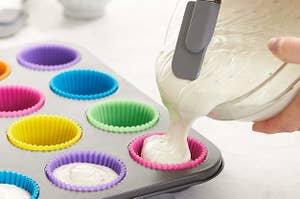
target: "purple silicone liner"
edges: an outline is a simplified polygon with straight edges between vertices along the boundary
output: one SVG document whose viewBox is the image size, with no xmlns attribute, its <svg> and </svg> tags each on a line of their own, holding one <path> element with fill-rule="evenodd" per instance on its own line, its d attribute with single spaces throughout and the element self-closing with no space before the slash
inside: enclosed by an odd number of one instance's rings
<svg viewBox="0 0 300 199">
<path fill-rule="evenodd" d="M 17 59 L 20 64 L 25 67 L 30 69 L 37 70 L 47 71 L 58 70 L 70 67 L 74 65 L 80 61 L 80 54 L 75 50 L 66 46 L 57 44 L 38 44 L 25 48 L 17 55 Z"/>
<path fill-rule="evenodd" d="M 46 175 L 51 182 L 55 185 L 63 189 L 80 192 L 90 192 L 103 190 L 111 188 L 119 183 L 125 178 L 126 174 L 126 169 L 125 164 L 115 157 L 104 153 L 93 151 L 74 151 L 76 152 L 71 152 L 57 157 L 52 160 L 46 165 L 45 169 Z M 77 163 L 75 162 L 80 162 L 96 164 L 108 167 L 114 170 L 118 175 L 116 179 L 111 182 L 102 185 L 94 186 L 79 186 L 67 184 L 59 180 L 54 176 L 53 171 L 60 166 L 72 163 Z"/>
</svg>

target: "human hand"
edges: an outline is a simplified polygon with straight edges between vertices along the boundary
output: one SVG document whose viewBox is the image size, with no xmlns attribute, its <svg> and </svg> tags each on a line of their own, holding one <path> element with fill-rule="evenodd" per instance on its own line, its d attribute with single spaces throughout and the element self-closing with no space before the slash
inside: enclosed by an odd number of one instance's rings
<svg viewBox="0 0 300 199">
<path fill-rule="evenodd" d="M 281 112 L 277 115 L 265 121 L 255 122 L 252 128 L 254 131 L 266 133 L 270 134 L 274 133 L 287 132 L 291 132 L 295 131 L 300 130 L 300 91 L 290 104 Z M 268 46 L 270 50 L 275 56 L 279 58 L 283 61 L 289 63 L 293 63 L 300 64 L 300 38 L 292 37 L 277 37 L 279 38 L 274 38 L 270 40 Z"/>
</svg>

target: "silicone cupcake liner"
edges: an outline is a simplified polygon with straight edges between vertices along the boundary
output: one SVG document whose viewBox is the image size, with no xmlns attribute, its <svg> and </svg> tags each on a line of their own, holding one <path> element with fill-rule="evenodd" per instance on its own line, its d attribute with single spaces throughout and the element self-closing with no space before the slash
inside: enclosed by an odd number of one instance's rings
<svg viewBox="0 0 300 199">
<path fill-rule="evenodd" d="M 7 184 L 14 185 L 27 191 L 31 195 L 31 199 L 37 199 L 39 195 L 39 187 L 37 183 L 35 181 L 28 177 L 24 175 L 11 171 L 0 171 L 0 184 Z"/>
<path fill-rule="evenodd" d="M 82 134 L 81 128 L 78 124 L 67 118 L 57 116 L 47 115 L 38 115 L 24 118 L 12 124 L 9 128 L 7 132 L 7 136 L 9 141 L 14 145 L 20 148 L 28 150 L 37 151 L 44 151 L 57 150 L 65 148 L 70 146 L 76 143 L 81 138 Z"/>
<path fill-rule="evenodd" d="M 85 192 L 98 191 L 110 188 L 118 184 L 124 179 L 126 174 L 126 170 L 125 166 L 121 161 L 114 157 L 110 155 L 93 151 L 77 151 L 62 155 L 50 161 L 47 165 L 45 169 L 46 174 L 49 180 L 55 185 L 61 188 L 72 191 Z M 72 163 L 76 163 L 77 162 L 90 163 L 105 166 L 110 168 L 115 171 L 119 175 L 116 179 L 111 182 L 102 185 L 94 186 L 79 186 L 67 184 L 59 180 L 54 176 L 53 171 L 60 166 Z"/>
<path fill-rule="evenodd" d="M 18 54 L 17 58 L 19 63 L 23 66 L 30 69 L 47 71 L 56 70 L 67 68 L 72 66 L 79 62 L 80 56 L 78 52 L 71 48 L 67 47 L 63 45 L 55 44 L 38 44 L 40 45 L 35 45 L 24 49 Z"/>
<path fill-rule="evenodd" d="M 10 72 L 10 68 L 9 68 L 8 64 L 2 61 L 0 61 L 0 80 L 2 80 L 8 76 Z"/>
<path fill-rule="evenodd" d="M 117 132 L 135 132 L 144 130 L 149 128 L 156 124 L 159 118 L 159 114 L 157 110 L 146 104 L 134 101 L 124 100 L 115 100 L 111 101 L 108 101 L 95 104 L 88 109 L 87 114 L 87 118 L 90 123 L 94 126 L 98 128 L 102 129 L 106 131 Z"/>
<path fill-rule="evenodd" d="M 150 134 L 146 134 L 139 137 L 135 139 L 129 144 L 128 148 L 130 156 L 138 163 L 146 167 L 159 170 L 179 170 L 188 169 L 196 166 L 204 162 L 207 154 L 207 150 L 204 144 L 193 138 L 189 137 L 188 138 L 188 143 L 191 154 L 191 158 L 192 160 L 185 163 L 177 164 L 161 164 L 145 160 L 140 156 L 143 145 L 145 139 L 151 136 L 156 135 L 163 135 L 166 133 L 152 133 Z"/>
<path fill-rule="evenodd" d="M 101 98 L 108 96 L 114 93 L 118 88 L 118 84 L 116 80 L 112 77 L 107 74 L 98 71 L 92 70 L 73 70 L 61 73 L 56 76 L 51 80 L 50 85 L 51 90 L 58 95 L 68 98 L 78 100 L 89 100 Z"/>
<path fill-rule="evenodd" d="M 17 117 L 27 115 L 37 111 L 38 110 L 44 105 L 44 99 L 45 101 L 43 94 L 37 90 L 30 87 L 24 86 L 18 86 L 14 85 L 12 86 L 0 86 L 0 117 Z"/>
</svg>

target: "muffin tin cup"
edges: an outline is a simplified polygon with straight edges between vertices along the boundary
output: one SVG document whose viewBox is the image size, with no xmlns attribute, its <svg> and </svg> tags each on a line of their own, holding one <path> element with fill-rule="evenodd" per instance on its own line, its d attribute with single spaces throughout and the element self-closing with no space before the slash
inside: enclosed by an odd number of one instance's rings
<svg viewBox="0 0 300 199">
<path fill-rule="evenodd" d="M 70 67 L 74 65 L 80 61 L 80 54 L 75 50 L 66 46 L 58 44 L 40 44 L 38 45 L 34 45 L 21 50 L 17 57 L 18 62 L 23 66 L 30 69 L 37 70 L 47 71 L 58 70 Z"/>
<path fill-rule="evenodd" d="M 10 126 L 7 132 L 7 136 L 9 141 L 14 145 L 22 149 L 34 151 L 46 151 L 57 150 L 69 147 L 79 141 L 82 135 L 82 131 L 79 125 L 70 119 L 58 116 L 46 115 L 39 115 L 27 117 L 17 121 Z"/>
<path fill-rule="evenodd" d="M 72 70 L 70 71 L 64 72 L 57 75 L 51 80 L 50 85 L 51 90 L 58 95 L 67 98 L 78 100 L 90 100 L 102 98 L 110 95 L 114 93 L 118 88 L 118 84 L 116 80 L 108 74 L 104 73 L 94 70 Z"/>
<path fill-rule="evenodd" d="M 128 147 L 129 153 L 133 160 L 142 165 L 149 168 L 159 170 L 182 170 L 192 168 L 204 162 L 207 155 L 207 150 L 204 144 L 203 144 L 197 140 L 191 137 L 188 137 L 187 141 L 188 141 L 189 148 L 191 153 L 191 160 L 185 163 L 175 164 L 161 164 L 145 160 L 141 157 L 141 152 L 143 145 L 145 139 L 154 135 L 164 135 L 167 133 L 149 133 L 151 134 L 146 134 L 139 137 L 135 139 L 130 143 Z"/>
<path fill-rule="evenodd" d="M 0 86 L 0 117 L 17 117 L 27 115 L 37 111 L 44 105 L 44 101 L 45 101 L 43 94 L 39 91 L 35 89 L 30 87 L 24 86 L 10 85 L 12 86 Z"/>
<path fill-rule="evenodd" d="M 0 61 L 0 80 L 2 80 L 7 77 L 10 73 L 10 69 L 8 65 L 8 64 L 3 61 Z"/>
<path fill-rule="evenodd" d="M 55 158 L 48 163 L 45 168 L 46 175 L 51 182 L 55 185 L 59 187 L 70 191 L 85 192 L 90 192 L 103 190 L 108 189 L 118 184 L 125 178 L 126 174 L 126 169 L 124 164 L 119 160 L 115 157 L 107 154 L 94 151 L 76 151 L 74 152 L 70 152 Z M 67 184 L 57 179 L 54 175 L 54 170 L 59 167 L 67 164 L 74 163 L 79 163 L 90 163 L 108 167 L 115 171 L 119 175 L 116 179 L 108 183 L 102 185 L 92 186 L 79 186 L 75 185 Z"/>
<path fill-rule="evenodd" d="M 7 184 L 14 185 L 25 190 L 30 194 L 31 198 L 32 199 L 37 199 L 39 195 L 39 187 L 38 185 L 35 181 L 28 177 L 22 174 L 11 171 L 0 171 L 0 184 Z"/>
<path fill-rule="evenodd" d="M 159 113 L 155 109 L 150 106 L 146 104 L 135 101 L 129 100 L 110 100 L 112 101 L 107 101 L 95 104 L 90 107 L 87 112 L 87 118 L 90 123 L 97 128 L 107 131 L 114 132 L 133 132 L 142 131 L 152 127 L 158 122 L 159 118 Z"/>
</svg>

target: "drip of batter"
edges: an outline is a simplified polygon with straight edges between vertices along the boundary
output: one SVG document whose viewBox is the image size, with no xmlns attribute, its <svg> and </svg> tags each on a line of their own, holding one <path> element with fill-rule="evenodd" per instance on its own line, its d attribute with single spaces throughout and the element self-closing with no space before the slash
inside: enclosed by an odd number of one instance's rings
<svg viewBox="0 0 300 199">
<path fill-rule="evenodd" d="M 0 198 L 3 199 L 30 199 L 31 197 L 29 193 L 23 189 L 18 187 L 14 185 L 6 184 L 0 184 Z"/>
<path fill-rule="evenodd" d="M 70 164 L 64 165 L 54 170 L 54 176 L 59 180 L 65 183 L 78 186 L 94 186 L 106 184 L 113 181 L 114 180 L 118 177 L 117 173 L 111 169 L 107 167 L 99 165 L 87 163 L 72 163 Z"/>
<path fill-rule="evenodd" d="M 159 56 L 156 67 L 156 78 L 162 100 L 168 110 L 170 119 L 168 133 L 164 135 L 151 136 L 145 140 L 141 155 L 146 160 L 158 163 L 167 164 L 176 164 L 189 161 L 191 156 L 188 146 L 187 140 L 188 132 L 193 122 L 199 117 L 208 115 L 217 105 L 233 100 L 247 93 L 260 84 L 281 65 L 281 61 L 273 57 L 267 49 L 266 45 L 269 39 L 278 34 L 284 34 L 283 30 L 287 31 L 291 34 L 300 35 L 300 27 L 293 24 L 300 20 L 297 8 L 300 6 L 300 1 L 296 0 L 281 1 L 265 0 L 247 0 L 237 3 L 233 0 L 227 0 L 222 3 L 222 8 L 220 11 L 219 18 L 214 37 L 210 44 L 199 76 L 196 80 L 192 81 L 177 78 L 173 73 L 171 65 L 172 61 L 174 47 L 170 47 L 167 42 L 164 49 Z M 291 65 L 287 67 L 273 80 L 266 86 L 246 100 L 241 104 L 245 107 L 249 107 L 266 103 L 272 100 L 293 82 L 300 75 L 300 67 Z M 176 43 L 174 40 L 168 43 Z"/>
</svg>

